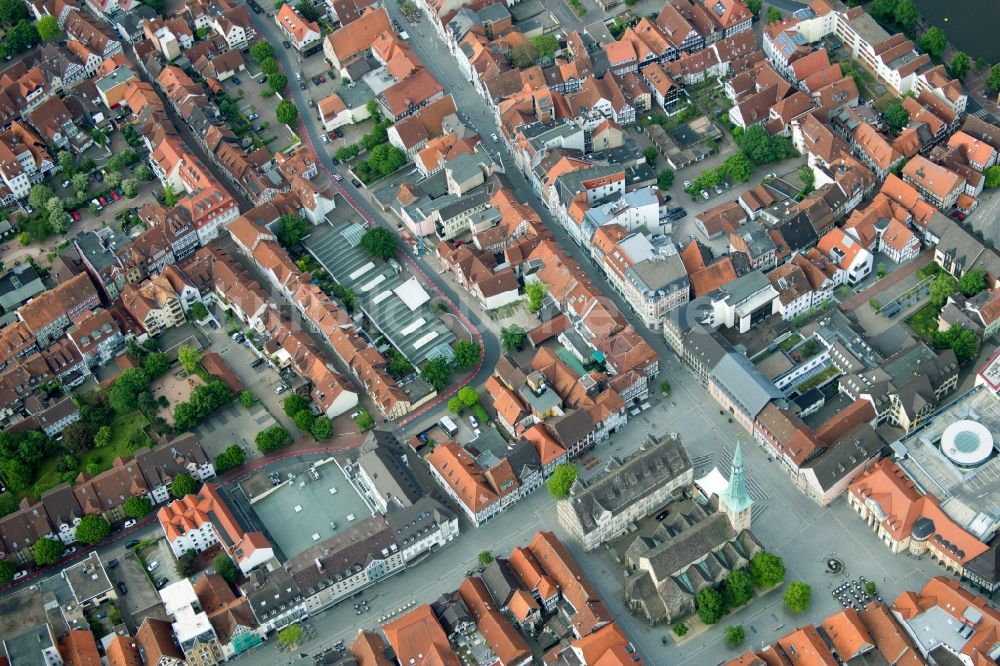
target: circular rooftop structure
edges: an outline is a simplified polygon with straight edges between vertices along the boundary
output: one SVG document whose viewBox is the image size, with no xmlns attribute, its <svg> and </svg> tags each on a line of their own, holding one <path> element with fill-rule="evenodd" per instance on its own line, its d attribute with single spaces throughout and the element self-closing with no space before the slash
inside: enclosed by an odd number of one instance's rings
<svg viewBox="0 0 1000 666">
<path fill-rule="evenodd" d="M 980 423 L 969 420 L 962 420 L 949 425 L 942 434 L 941 443 L 941 451 L 955 464 L 961 467 L 974 467 L 986 462 L 993 450 L 993 437 L 989 430 Z"/>
</svg>

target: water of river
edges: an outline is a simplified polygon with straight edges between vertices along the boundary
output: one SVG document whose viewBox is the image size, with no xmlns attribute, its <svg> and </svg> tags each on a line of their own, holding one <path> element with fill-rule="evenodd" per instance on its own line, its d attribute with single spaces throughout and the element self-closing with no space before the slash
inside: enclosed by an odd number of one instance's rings
<svg viewBox="0 0 1000 666">
<path fill-rule="evenodd" d="M 974 60 L 981 57 L 992 63 L 1000 63 L 1000 0 L 915 0 L 916 5 L 924 19 L 931 25 L 942 27 L 952 45 L 970 55 Z"/>
</svg>

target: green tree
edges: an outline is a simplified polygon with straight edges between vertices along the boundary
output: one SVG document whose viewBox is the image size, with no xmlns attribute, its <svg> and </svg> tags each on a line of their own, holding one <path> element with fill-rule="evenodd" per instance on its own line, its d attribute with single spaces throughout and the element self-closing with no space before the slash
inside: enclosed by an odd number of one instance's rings
<svg viewBox="0 0 1000 666">
<path fill-rule="evenodd" d="M 807 195 L 813 191 L 815 186 L 815 174 L 809 166 L 805 165 L 797 169 L 797 174 L 802 182 L 803 184 L 803 188 L 802 193 Z"/>
<path fill-rule="evenodd" d="M 89 424 L 81 420 L 71 424 L 62 431 L 63 441 L 63 446 L 72 453 L 77 454 L 81 454 L 91 449 L 94 444 L 94 434 L 92 429 Z"/>
<path fill-rule="evenodd" d="M 985 83 L 990 90 L 995 92 L 1000 91 L 1000 64 L 996 64 L 991 67 Z"/>
<path fill-rule="evenodd" d="M 894 20 L 894 13 L 899 0 L 874 0 L 868 11 L 875 18 L 882 21 Z"/>
<path fill-rule="evenodd" d="M 303 411 L 308 411 L 309 404 L 307 400 L 298 394 L 292 393 L 283 400 L 282 405 L 284 411 L 290 418 L 294 418 L 299 413 Z"/>
<path fill-rule="evenodd" d="M 181 345 L 178 350 L 178 359 L 185 371 L 189 373 L 194 373 L 198 368 L 202 357 L 197 348 L 189 345 Z"/>
<path fill-rule="evenodd" d="M 269 89 L 276 94 L 282 92 L 287 86 L 287 77 L 279 72 L 278 72 L 267 75 L 267 84 Z M 292 120 L 288 122 L 281 120 L 287 124 L 294 122 L 294 116 Z"/>
<path fill-rule="evenodd" d="M 926 31 L 919 39 L 917 43 L 919 47 L 934 59 L 939 58 L 944 52 L 947 46 L 947 37 L 943 30 L 937 26 L 933 26 Z"/>
<path fill-rule="evenodd" d="M 420 377 L 438 391 L 442 390 L 447 383 L 452 369 L 448 361 L 441 357 L 437 357 L 426 362 L 420 372 Z"/>
<path fill-rule="evenodd" d="M 490 551 L 484 550 L 478 554 L 477 558 L 480 565 L 486 567 L 494 561 L 494 558 Z"/>
<path fill-rule="evenodd" d="M 0 22 L 6 25 L 12 25 L 29 18 L 29 13 L 25 4 L 20 0 L 0 0 Z"/>
<path fill-rule="evenodd" d="M 93 545 L 105 538 L 110 534 L 110 524 L 103 518 L 96 515 L 83 516 L 75 530 L 75 536 L 78 541 L 87 545 Z"/>
<path fill-rule="evenodd" d="M 738 182 L 748 182 L 752 176 L 754 171 L 754 167 L 752 163 L 746 155 L 742 153 L 735 153 L 726 159 L 722 166 L 722 168 L 726 176 Z"/>
<path fill-rule="evenodd" d="M 32 555 L 35 563 L 41 566 L 45 566 L 57 563 L 62 558 L 65 548 L 63 542 L 58 539 L 42 538 L 36 542 L 32 548 Z"/>
<path fill-rule="evenodd" d="M 359 152 L 358 146 L 355 144 L 349 144 L 351 145 L 344 146 L 338 149 L 335 154 L 336 158 L 341 162 L 347 162 L 355 157 Z"/>
<path fill-rule="evenodd" d="M 959 280 L 959 288 L 963 295 L 967 297 L 972 297 L 986 289 L 986 275 L 983 270 L 978 269 L 967 271 Z"/>
<path fill-rule="evenodd" d="M 376 118 L 379 116 L 378 109 L 378 103 L 377 99 L 373 98 L 366 103 L 366 110 L 368 114 L 371 118 Z"/>
<path fill-rule="evenodd" d="M 122 192 L 127 198 L 135 198 L 138 194 L 138 184 L 136 179 L 124 179 L 121 184 Z"/>
<path fill-rule="evenodd" d="M 212 567 L 218 575 L 222 576 L 227 582 L 231 583 L 235 582 L 238 576 L 238 571 L 236 566 L 232 559 L 225 553 L 219 553 L 212 561 Z"/>
<path fill-rule="evenodd" d="M 5 559 L 0 559 L 0 584 L 5 584 L 11 581 L 15 572 L 15 566 Z"/>
<path fill-rule="evenodd" d="M 88 175 L 84 173 L 77 173 L 72 176 L 72 186 L 75 192 L 80 193 L 86 191 L 89 185 L 90 179 Z"/>
<path fill-rule="evenodd" d="M 166 354 L 161 352 L 154 352 L 149 354 L 143 359 L 142 364 L 143 369 L 151 379 L 162 377 L 168 372 L 170 363 Z M 181 350 L 185 349 L 182 345 Z"/>
<path fill-rule="evenodd" d="M 675 173 L 671 168 L 665 168 L 660 171 L 657 180 L 657 185 L 660 191 L 664 192 L 672 187 L 674 181 Z"/>
<path fill-rule="evenodd" d="M 13 28 L 9 29 L 4 37 L 3 44 L 3 48 L 8 54 L 15 53 L 19 53 L 32 47 L 40 41 L 39 35 L 35 25 L 26 19 L 21 19 Z"/>
<path fill-rule="evenodd" d="M 174 497 L 179 499 L 191 494 L 197 493 L 198 488 L 198 484 L 190 474 L 184 473 L 179 473 L 172 479 L 171 486 L 171 492 Z"/>
<path fill-rule="evenodd" d="M 948 68 L 950 75 L 958 79 L 962 79 L 972 70 L 972 63 L 971 58 L 965 53 L 960 51 L 955 53 L 950 62 Z"/>
<path fill-rule="evenodd" d="M 712 588 L 704 588 L 696 594 L 696 601 L 697 613 L 702 622 L 709 625 L 718 623 L 721 619 L 725 611 L 723 601 L 720 593 Z"/>
<path fill-rule="evenodd" d="M 7 490 L 17 493 L 24 490 L 32 483 L 33 477 L 32 468 L 17 458 L 12 458 L 7 460 L 0 462 L 0 474 L 6 483 Z"/>
<path fill-rule="evenodd" d="M 39 183 L 31 187 L 28 194 L 28 202 L 34 209 L 43 209 L 51 198 L 55 195 L 51 187 L 43 183 Z"/>
<path fill-rule="evenodd" d="M 750 562 L 749 573 L 754 586 L 761 589 L 771 587 L 778 584 L 784 580 L 785 572 L 785 567 L 781 558 L 771 553 L 765 551 L 761 551 L 754 555 Z"/>
<path fill-rule="evenodd" d="M 163 196 L 163 205 L 168 208 L 171 208 L 176 205 L 178 198 L 171 183 L 167 183 L 164 187 Z"/>
<path fill-rule="evenodd" d="M 454 361 L 453 361 L 455 369 L 461 371 L 473 367 L 479 361 L 481 348 L 480 345 L 470 340 L 460 339 L 453 345 Z"/>
<path fill-rule="evenodd" d="M 269 76 L 280 73 L 280 68 L 276 59 L 272 57 L 267 57 L 264 61 L 260 63 L 261 71 L 265 76 Z"/>
<path fill-rule="evenodd" d="M 310 228 L 309 222 L 300 216 L 293 213 L 285 213 L 279 219 L 275 229 L 277 238 L 283 246 L 294 249 L 309 232 Z"/>
<path fill-rule="evenodd" d="M 303 634 L 302 627 L 298 624 L 292 624 L 278 631 L 277 635 L 277 639 L 280 645 L 286 648 L 291 648 L 297 645 L 301 639 Z"/>
<path fill-rule="evenodd" d="M 951 325 L 947 330 L 933 332 L 932 343 L 937 350 L 951 349 L 959 362 L 963 363 L 975 355 L 978 345 L 978 339 L 973 332 L 959 325 Z"/>
<path fill-rule="evenodd" d="M 94 444 L 98 447 L 102 447 L 110 445 L 113 433 L 111 428 L 108 426 L 101 426 L 94 436 Z"/>
<path fill-rule="evenodd" d="M 935 306 L 940 307 L 944 305 L 948 297 L 955 293 L 959 288 L 959 282 L 954 277 L 947 273 L 942 271 L 936 275 L 930 286 L 930 303 Z"/>
<path fill-rule="evenodd" d="M 298 111 L 295 105 L 290 100 L 283 100 L 278 105 L 276 109 L 276 116 L 278 121 L 289 126 L 295 123 L 298 118 Z"/>
<path fill-rule="evenodd" d="M 1000 165 L 996 166 L 992 166 L 986 169 L 984 173 L 985 175 L 985 182 L 984 186 L 989 189 L 995 189 L 1000 187 Z"/>
<path fill-rule="evenodd" d="M 652 166 L 656 164 L 659 153 L 657 148 L 651 145 L 646 147 L 643 152 L 644 158 L 645 156 L 646 163 Z"/>
<path fill-rule="evenodd" d="M 376 226 L 369 229 L 363 234 L 360 243 L 361 247 L 371 256 L 385 260 L 395 256 L 397 252 L 398 240 L 394 234 L 385 228 Z"/>
<path fill-rule="evenodd" d="M 747 572 L 740 570 L 736 570 L 731 572 L 726 578 L 723 596 L 726 606 L 731 609 L 736 608 L 745 604 L 753 598 L 753 584 L 750 576 Z"/>
<path fill-rule="evenodd" d="M 877 593 L 877 584 L 873 581 L 867 581 L 865 585 L 865 591 L 867 595 L 871 597 L 875 597 Z"/>
<path fill-rule="evenodd" d="M 541 308 L 544 302 L 544 298 L 548 292 L 547 287 L 544 283 L 539 280 L 533 280 L 525 284 L 526 306 L 530 313 L 537 313 Z"/>
<path fill-rule="evenodd" d="M 762 0 L 746 0 L 747 7 L 751 10 L 754 20 L 758 19 L 759 17 L 762 6 Z"/>
<path fill-rule="evenodd" d="M 216 457 L 214 466 L 217 475 L 244 464 L 246 454 L 242 447 L 236 444 L 232 444 L 223 451 L 220 455 Z"/>
<path fill-rule="evenodd" d="M 892 16 L 898 24 L 902 27 L 905 32 L 911 34 L 915 23 L 919 18 L 919 13 L 913 1 L 914 0 L 898 0 Z"/>
<path fill-rule="evenodd" d="M 887 107 L 883 112 L 883 117 L 886 123 L 894 134 L 898 134 L 902 129 L 908 125 L 910 118 L 908 111 L 898 102 L 894 102 Z"/>
<path fill-rule="evenodd" d="M 188 310 L 188 317 L 196 321 L 201 321 L 209 316 L 209 312 L 206 306 L 201 301 L 196 301 Z"/>
<path fill-rule="evenodd" d="M 475 389 L 467 385 L 458 391 L 457 396 L 464 406 L 468 407 L 472 407 L 480 403 L 480 399 L 478 394 Z"/>
<path fill-rule="evenodd" d="M 54 233 L 61 234 L 65 233 L 69 226 L 71 219 L 70 214 L 61 209 L 48 212 L 47 222 Z"/>
<path fill-rule="evenodd" d="M 263 64 L 264 61 L 268 59 L 273 59 L 274 54 L 274 50 L 271 44 L 265 40 L 261 39 L 253 44 L 250 49 L 250 56 L 259 64 Z"/>
<path fill-rule="evenodd" d="M 668 395 L 671 389 L 671 386 L 668 380 L 662 380 L 660 386 L 661 393 L 665 396 Z"/>
<path fill-rule="evenodd" d="M 245 389 L 241 391 L 239 396 L 239 400 L 242 406 L 249 409 L 256 403 L 256 398 L 250 389 Z"/>
<path fill-rule="evenodd" d="M 48 42 L 55 41 L 61 36 L 62 30 L 59 26 L 57 19 L 50 15 L 43 15 L 36 23 L 36 28 L 41 39 Z"/>
<path fill-rule="evenodd" d="M 552 476 L 547 480 L 546 485 L 551 496 L 557 499 L 564 499 L 568 497 L 572 487 L 578 476 L 578 471 L 575 465 L 571 464 L 560 464 L 554 468 Z"/>
<path fill-rule="evenodd" d="M 309 432 L 313 425 L 315 418 L 309 410 L 303 410 L 296 413 L 292 418 L 293 421 L 299 429 L 305 432 Z"/>
<path fill-rule="evenodd" d="M 530 42 L 525 44 L 519 44 L 511 48 L 509 56 L 511 65 L 519 69 L 524 69 L 532 66 L 538 60 L 538 55 L 534 47 Z"/>
<path fill-rule="evenodd" d="M 123 510 L 125 514 L 131 518 L 138 519 L 143 517 L 151 511 L 152 507 L 152 503 L 148 498 L 140 496 L 127 497 L 123 504 Z"/>
<path fill-rule="evenodd" d="M 793 612 L 800 613 L 807 611 L 811 604 L 811 587 L 802 581 L 792 581 L 787 588 L 784 597 L 784 602 L 786 607 Z"/>
<path fill-rule="evenodd" d="M 782 20 L 782 14 L 780 10 L 774 7 L 768 7 L 766 21 L 767 23 L 771 23 L 778 22 Z"/>
<path fill-rule="evenodd" d="M 133 171 L 134 177 L 139 180 L 146 181 L 150 180 L 153 176 L 151 168 L 146 163 L 141 163 L 136 166 Z"/>
<path fill-rule="evenodd" d="M 456 396 L 454 396 L 448 400 L 447 404 L 448 410 L 452 413 L 457 415 L 462 413 L 465 407 L 461 400 Z"/>
<path fill-rule="evenodd" d="M 521 350 L 527 339 L 527 334 L 520 326 L 514 324 L 501 328 L 501 344 L 506 351 Z"/>
<path fill-rule="evenodd" d="M 531 39 L 531 43 L 535 50 L 539 59 L 550 59 L 559 49 L 558 41 L 554 35 L 550 34 L 542 34 Z"/>
<path fill-rule="evenodd" d="M 398 148 L 388 143 L 383 143 L 376 146 L 371 150 L 371 154 L 368 159 L 368 163 L 371 168 L 383 176 L 393 173 L 406 163 L 406 154 Z"/>
<path fill-rule="evenodd" d="M 689 631 L 687 626 L 682 622 L 678 622 L 673 625 L 672 630 L 678 637 L 682 637 L 686 635 Z M 758 4 L 761 0 L 757 0 Z"/>
<path fill-rule="evenodd" d="M 123 371 L 107 391 L 108 404 L 120 415 L 136 409 L 138 395 L 147 389 L 150 381 L 147 372 L 140 368 L 130 368 Z"/>
<path fill-rule="evenodd" d="M 739 647 L 745 640 L 745 631 L 742 625 L 733 625 L 726 628 L 725 633 L 725 638 L 727 645 L 731 648 Z"/>
<path fill-rule="evenodd" d="M 257 434 L 255 441 L 259 451 L 262 453 L 268 453 L 288 445 L 293 441 L 290 435 L 282 426 L 273 426 Z"/>
</svg>

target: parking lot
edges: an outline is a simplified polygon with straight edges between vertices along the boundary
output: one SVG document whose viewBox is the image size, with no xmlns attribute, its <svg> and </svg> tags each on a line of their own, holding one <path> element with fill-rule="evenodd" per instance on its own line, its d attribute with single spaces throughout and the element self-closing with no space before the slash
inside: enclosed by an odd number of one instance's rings
<svg viewBox="0 0 1000 666">
<path fill-rule="evenodd" d="M 123 620 L 132 631 L 136 631 L 146 617 L 166 619 L 162 603 L 141 563 L 133 552 L 122 549 L 121 554 L 113 557 L 119 561 L 119 565 L 106 571 L 116 589 L 118 596 L 117 606 L 122 615 Z M 172 568 L 172 554 L 170 562 L 161 562 L 160 568 Z M 126 585 L 127 593 L 122 593 L 121 583 Z"/>
</svg>

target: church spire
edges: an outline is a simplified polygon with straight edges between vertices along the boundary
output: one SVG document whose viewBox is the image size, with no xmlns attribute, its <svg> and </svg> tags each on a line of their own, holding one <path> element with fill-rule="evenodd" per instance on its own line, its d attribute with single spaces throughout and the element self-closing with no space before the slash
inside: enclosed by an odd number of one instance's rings
<svg viewBox="0 0 1000 666">
<path fill-rule="evenodd" d="M 728 486 L 719 497 L 722 510 L 728 515 L 735 530 L 749 529 L 753 501 L 746 488 L 744 465 L 740 442 L 738 440 L 732 461 Z"/>
</svg>

